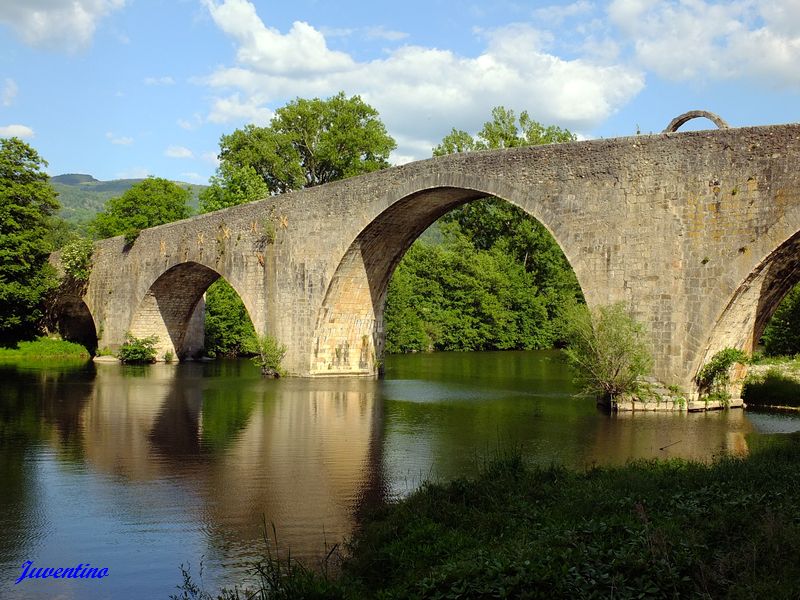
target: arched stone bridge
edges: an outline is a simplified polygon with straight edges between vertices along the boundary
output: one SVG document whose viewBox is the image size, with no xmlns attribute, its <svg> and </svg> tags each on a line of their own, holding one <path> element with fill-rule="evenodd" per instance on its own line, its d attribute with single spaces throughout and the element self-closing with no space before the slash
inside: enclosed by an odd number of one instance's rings
<svg viewBox="0 0 800 600">
<path fill-rule="evenodd" d="M 374 374 L 383 350 L 382 313 L 389 279 L 399 260 L 416 237 L 441 215 L 466 202 L 494 194 L 536 217 L 555 237 L 575 271 L 589 306 L 625 301 L 649 328 L 656 360 L 655 371 L 660 381 L 693 390 L 693 375 L 714 352 L 728 345 L 750 350 L 782 297 L 800 277 L 800 124 L 651 135 L 452 155 L 421 161 L 144 230 L 129 249 L 120 237 L 97 242 L 89 285 L 80 298 L 65 299 L 63 322 L 75 332 L 86 326 L 96 331 L 99 346 L 118 347 L 127 331 L 137 336 L 158 334 L 162 348 L 184 357 L 202 348 L 202 295 L 215 278 L 224 277 L 240 295 L 258 331 L 269 332 L 289 347 L 284 363 L 290 372 L 301 375 Z"/>
</svg>

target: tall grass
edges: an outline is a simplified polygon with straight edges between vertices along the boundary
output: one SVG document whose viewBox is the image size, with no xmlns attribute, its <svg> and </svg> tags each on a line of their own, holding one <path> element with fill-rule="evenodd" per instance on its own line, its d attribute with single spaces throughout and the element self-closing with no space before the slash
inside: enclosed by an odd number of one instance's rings
<svg viewBox="0 0 800 600">
<path fill-rule="evenodd" d="M 44 337 L 41 337 L 33 341 L 20 341 L 15 348 L 0 348 L 0 361 L 40 360 L 57 359 L 69 359 L 88 360 L 90 355 L 86 348 L 76 343 Z"/>
</svg>

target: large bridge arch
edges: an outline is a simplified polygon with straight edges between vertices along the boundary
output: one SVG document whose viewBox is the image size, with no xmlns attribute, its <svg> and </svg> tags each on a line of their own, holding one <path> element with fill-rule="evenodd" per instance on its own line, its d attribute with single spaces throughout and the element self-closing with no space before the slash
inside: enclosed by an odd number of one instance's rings
<svg viewBox="0 0 800 600">
<path fill-rule="evenodd" d="M 397 197 L 363 227 L 341 257 L 327 287 L 317 318 L 312 342 L 309 373 L 313 375 L 354 374 L 372 375 L 383 356 L 384 344 L 383 315 L 389 282 L 395 269 L 413 242 L 435 221 L 455 208 L 473 201 L 493 196 L 510 203 L 536 219 L 552 234 L 563 252 L 566 248 L 555 231 L 561 229 L 544 204 L 535 197 L 537 190 L 522 190 L 501 181 L 466 175 L 450 178 L 437 177 L 435 182 L 423 179 L 409 182 L 393 194 Z M 565 253 L 582 289 L 581 276 L 573 261 L 581 262 L 578 257 L 571 258 Z"/>
</svg>

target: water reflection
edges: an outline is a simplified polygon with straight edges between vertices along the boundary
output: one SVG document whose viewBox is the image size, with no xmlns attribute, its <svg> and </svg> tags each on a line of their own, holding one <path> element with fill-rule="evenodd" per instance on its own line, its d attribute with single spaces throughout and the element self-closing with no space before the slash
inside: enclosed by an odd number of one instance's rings
<svg viewBox="0 0 800 600">
<path fill-rule="evenodd" d="M 38 581 L 25 587 L 26 598 L 120 597 L 135 591 L 141 597 L 167 597 L 178 583 L 180 563 L 204 561 L 208 587 L 241 581 L 248 563 L 262 554 L 262 521 L 274 522 L 281 545 L 311 563 L 352 531 L 362 509 L 386 497 L 406 494 L 428 477 L 447 479 L 476 472 L 487 459 L 510 447 L 521 449 L 529 463 L 561 463 L 574 467 L 623 462 L 632 458 L 681 457 L 705 460 L 721 452 L 746 453 L 746 436 L 753 431 L 786 431 L 800 428 L 798 417 L 754 416 L 739 410 L 695 415 L 636 413 L 609 416 L 598 411 L 592 402 L 577 397 L 558 352 L 508 353 L 419 355 L 389 358 L 385 381 L 345 378 L 267 381 L 249 361 L 133 367 L 103 364 L 75 369 L 3 370 L 0 404 L 0 598 L 10 594 L 21 563 L 30 559 L 43 566 L 62 566 L 81 561 L 100 562 L 112 572 L 100 591 L 81 582 Z"/>
</svg>

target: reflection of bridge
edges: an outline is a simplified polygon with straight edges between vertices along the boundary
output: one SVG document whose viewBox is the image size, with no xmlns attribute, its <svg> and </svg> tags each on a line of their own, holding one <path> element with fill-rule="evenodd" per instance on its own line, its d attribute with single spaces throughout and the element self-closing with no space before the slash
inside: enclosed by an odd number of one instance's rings
<svg viewBox="0 0 800 600">
<path fill-rule="evenodd" d="M 298 375 L 373 374 L 383 352 L 382 314 L 388 282 L 397 263 L 414 239 L 440 216 L 459 205 L 491 194 L 505 199 L 537 218 L 552 232 L 571 263 L 590 307 L 624 300 L 649 327 L 656 356 L 656 375 L 664 382 L 690 387 L 694 373 L 715 351 L 730 345 L 750 350 L 778 303 L 800 276 L 794 257 L 800 243 L 800 124 L 632 137 L 445 156 L 275 197 L 143 231 L 130 249 L 120 237 L 96 243 L 93 270 L 86 292 L 68 303 L 67 315 L 97 332 L 100 346 L 118 346 L 127 330 L 138 336 L 158 334 L 162 348 L 186 357 L 203 345 L 197 307 L 207 286 L 221 275 L 238 291 L 258 331 L 268 331 L 289 347 L 284 366 Z"/>
</svg>

